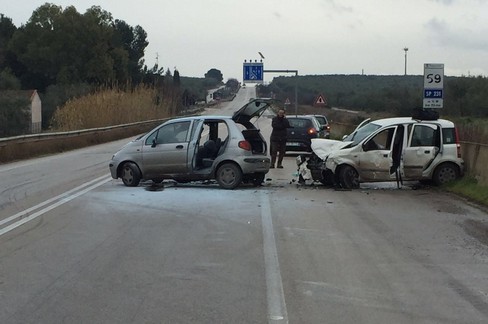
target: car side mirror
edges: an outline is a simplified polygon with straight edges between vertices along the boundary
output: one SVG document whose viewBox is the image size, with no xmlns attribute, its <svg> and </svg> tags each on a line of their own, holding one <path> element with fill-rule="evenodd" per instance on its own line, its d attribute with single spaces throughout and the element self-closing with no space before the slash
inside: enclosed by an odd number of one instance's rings
<svg viewBox="0 0 488 324">
<path fill-rule="evenodd" d="M 152 146 L 152 148 L 156 147 L 157 144 L 156 139 L 153 139 L 152 142 L 151 148 Z"/>
</svg>

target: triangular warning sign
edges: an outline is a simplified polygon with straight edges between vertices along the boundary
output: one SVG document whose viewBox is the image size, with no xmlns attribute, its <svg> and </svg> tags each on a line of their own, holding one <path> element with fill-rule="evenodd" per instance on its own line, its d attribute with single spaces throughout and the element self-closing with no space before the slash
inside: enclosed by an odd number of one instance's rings
<svg viewBox="0 0 488 324">
<path fill-rule="evenodd" d="M 314 105 L 317 106 L 323 106 L 327 105 L 327 102 L 325 98 L 321 93 L 315 100 Z"/>
<path fill-rule="evenodd" d="M 287 99 L 286 99 L 284 104 L 286 105 L 290 105 L 291 103 L 288 97 Z"/>
</svg>

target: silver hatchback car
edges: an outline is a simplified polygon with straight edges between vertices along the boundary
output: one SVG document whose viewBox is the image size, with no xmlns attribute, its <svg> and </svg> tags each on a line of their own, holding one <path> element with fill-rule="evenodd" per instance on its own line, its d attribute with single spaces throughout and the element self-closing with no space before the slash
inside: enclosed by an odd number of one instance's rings
<svg viewBox="0 0 488 324">
<path fill-rule="evenodd" d="M 176 118 L 163 123 L 146 134 L 130 142 L 114 154 L 109 164 L 111 175 L 114 179 L 121 178 L 125 186 L 138 186 L 141 180 L 151 180 L 155 182 L 161 182 L 166 179 L 172 179 L 177 182 L 205 181 L 215 179 L 222 188 L 229 189 L 234 189 L 242 183 L 251 183 L 258 186 L 264 181 L 265 175 L 269 170 L 270 160 L 267 154 L 267 144 L 260 132 L 252 122 L 252 118 L 259 118 L 272 103 L 272 99 L 252 99 L 232 116 L 199 116 Z"/>
</svg>

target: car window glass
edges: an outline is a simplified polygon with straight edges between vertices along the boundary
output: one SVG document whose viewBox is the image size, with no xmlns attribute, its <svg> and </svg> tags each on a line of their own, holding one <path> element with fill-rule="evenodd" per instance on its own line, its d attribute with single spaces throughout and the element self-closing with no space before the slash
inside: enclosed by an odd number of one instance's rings
<svg viewBox="0 0 488 324">
<path fill-rule="evenodd" d="M 305 128 L 310 127 L 311 123 L 311 121 L 307 119 L 295 118 L 288 118 L 290 125 L 291 126 L 295 128 Z"/>
<path fill-rule="evenodd" d="M 313 123 L 315 128 L 319 129 L 321 126 L 320 122 L 318 120 L 314 118 L 314 119 Z"/>
<path fill-rule="evenodd" d="M 196 131 L 197 131 L 199 123 L 196 121 L 195 120 L 192 124 L 191 130 L 190 139 L 194 139 Z"/>
<path fill-rule="evenodd" d="M 160 144 L 177 143 L 186 142 L 189 129 L 190 125 L 190 121 L 186 121 L 184 122 L 179 122 L 175 123 L 167 124 L 161 127 L 154 133 L 149 136 L 146 140 L 146 145 L 151 145 L 154 139 L 156 140 L 156 144 Z"/>
<path fill-rule="evenodd" d="M 186 122 L 181 122 L 170 124 L 173 125 L 173 136 L 168 139 L 170 144 L 171 143 L 179 143 L 186 142 L 187 140 L 189 130 L 190 126 L 190 121 L 184 121 Z"/>
<path fill-rule="evenodd" d="M 435 146 L 436 137 L 435 133 L 436 131 L 436 127 L 428 125 L 415 125 L 413 129 L 412 137 L 411 142 L 411 147 L 431 146 Z"/>
<path fill-rule="evenodd" d="M 354 146 L 360 143 L 362 140 L 375 131 L 380 128 L 380 126 L 373 123 L 368 123 L 346 137 L 343 141 L 349 141 L 353 142 L 350 146 Z"/>
<path fill-rule="evenodd" d="M 222 143 L 226 142 L 229 134 L 229 131 L 227 123 L 223 122 L 221 122 L 220 124 L 219 122 L 218 134 L 218 138 Z"/>
<path fill-rule="evenodd" d="M 370 139 L 365 143 L 365 150 L 390 150 L 391 148 L 392 139 L 394 134 L 395 128 L 390 128 L 383 130 Z"/>
<path fill-rule="evenodd" d="M 153 140 L 156 138 L 158 131 L 155 131 L 146 138 L 145 145 L 151 145 L 153 144 Z"/>
<path fill-rule="evenodd" d="M 316 118 L 319 122 L 319 123 L 323 125 L 327 124 L 327 121 L 325 117 L 321 116 L 317 116 Z"/>
<path fill-rule="evenodd" d="M 446 144 L 455 144 L 456 140 L 455 135 L 455 129 L 453 128 L 444 128 L 442 129 L 443 135 L 443 143 Z"/>
</svg>

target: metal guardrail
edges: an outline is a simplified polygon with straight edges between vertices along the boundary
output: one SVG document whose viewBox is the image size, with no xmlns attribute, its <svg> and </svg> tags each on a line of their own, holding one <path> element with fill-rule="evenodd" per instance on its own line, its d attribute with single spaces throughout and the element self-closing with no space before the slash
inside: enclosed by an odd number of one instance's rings
<svg viewBox="0 0 488 324">
<path fill-rule="evenodd" d="M 61 152 L 120 139 L 138 135 L 146 132 L 154 127 L 170 118 L 161 119 L 139 122 L 118 125 L 74 131 L 46 133 L 24 135 L 0 139 L 0 163 L 12 162 L 18 160 L 31 158 L 43 155 Z"/>
<path fill-rule="evenodd" d="M 42 133 L 22 135 L 11 137 L 4 138 L 0 138 L 0 147 L 12 142 L 31 141 L 37 141 L 50 138 L 78 136 L 78 135 L 87 134 L 95 132 L 98 133 L 111 130 L 125 128 L 134 126 L 138 126 L 157 123 L 161 123 L 171 118 L 167 118 L 163 119 L 151 120 L 147 121 L 130 123 L 112 126 L 103 127 L 95 128 L 73 131 Z"/>
</svg>

